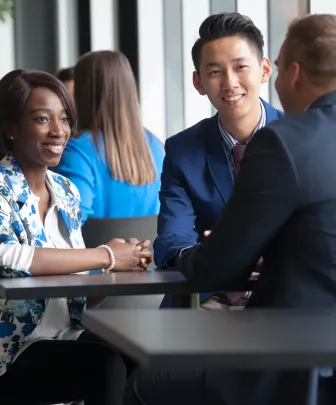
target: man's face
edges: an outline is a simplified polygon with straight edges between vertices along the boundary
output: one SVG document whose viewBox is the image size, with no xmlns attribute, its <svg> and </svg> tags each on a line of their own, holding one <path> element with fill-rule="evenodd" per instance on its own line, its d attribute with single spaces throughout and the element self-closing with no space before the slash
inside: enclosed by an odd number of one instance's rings
<svg viewBox="0 0 336 405">
<path fill-rule="evenodd" d="M 201 95 L 207 95 L 211 103 L 219 112 L 221 118 L 227 120 L 238 119 L 243 117 L 254 111 L 259 103 L 259 97 L 261 84 L 267 82 L 271 74 L 271 66 L 268 58 L 264 58 L 261 62 L 258 57 L 257 52 L 246 40 L 238 36 L 219 38 L 204 45 L 201 50 L 200 65 L 200 71 L 194 73 L 194 85 Z"/>
</svg>

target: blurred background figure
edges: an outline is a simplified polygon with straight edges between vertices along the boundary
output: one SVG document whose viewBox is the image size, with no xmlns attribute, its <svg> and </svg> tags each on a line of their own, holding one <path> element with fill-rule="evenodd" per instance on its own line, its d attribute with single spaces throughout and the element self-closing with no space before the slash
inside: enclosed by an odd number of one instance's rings
<svg viewBox="0 0 336 405">
<path fill-rule="evenodd" d="M 56 76 L 65 86 L 72 97 L 74 96 L 74 68 L 72 67 L 68 67 L 70 68 L 61 69 Z"/>
<path fill-rule="evenodd" d="M 74 95 L 78 113 L 79 122 L 77 139 L 70 139 L 56 171 L 70 178 L 78 187 L 82 202 L 83 224 L 88 217 L 105 218 L 144 216 L 158 214 L 159 208 L 158 194 L 164 154 L 162 143 L 151 133 L 145 129 L 141 120 L 137 90 L 132 70 L 128 60 L 121 52 L 99 51 L 85 54 L 79 60 L 74 69 L 75 91 Z"/>
</svg>

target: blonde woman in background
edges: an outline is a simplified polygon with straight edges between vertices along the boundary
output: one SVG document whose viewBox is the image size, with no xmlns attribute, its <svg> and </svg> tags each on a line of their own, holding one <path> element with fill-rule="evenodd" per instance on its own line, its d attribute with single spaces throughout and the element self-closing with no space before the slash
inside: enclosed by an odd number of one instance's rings
<svg viewBox="0 0 336 405">
<path fill-rule="evenodd" d="M 155 136 L 145 129 L 141 120 L 138 96 L 133 72 L 126 56 L 119 52 L 105 51 L 89 52 L 82 56 L 75 67 L 75 98 L 79 120 L 79 137 L 70 139 L 56 171 L 68 177 L 78 187 L 81 197 L 83 222 L 90 217 L 127 217 L 153 215 L 158 214 L 159 210 L 158 194 L 164 154 L 163 146 Z"/>
</svg>

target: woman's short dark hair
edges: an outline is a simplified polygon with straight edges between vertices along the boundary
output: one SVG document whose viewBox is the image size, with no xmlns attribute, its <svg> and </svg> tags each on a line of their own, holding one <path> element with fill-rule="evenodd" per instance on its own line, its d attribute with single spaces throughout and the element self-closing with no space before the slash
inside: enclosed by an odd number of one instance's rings
<svg viewBox="0 0 336 405">
<path fill-rule="evenodd" d="M 250 18 L 239 13 L 231 13 L 225 12 L 209 16 L 209 17 L 204 20 L 199 29 L 199 39 L 197 39 L 192 49 L 192 57 L 194 65 L 196 71 L 199 72 L 200 66 L 201 49 L 205 44 L 218 39 L 226 37 L 238 36 L 244 39 L 256 50 L 258 58 L 261 60 L 263 59 L 263 52 L 264 42 L 262 33 L 254 24 Z"/>
<path fill-rule="evenodd" d="M 48 73 L 40 71 L 17 69 L 4 76 L 0 81 L 0 144 L 1 156 L 10 149 L 10 143 L 8 139 L 8 135 L 21 120 L 24 114 L 27 103 L 32 91 L 36 88 L 47 88 L 57 94 L 61 100 L 69 119 L 72 133 L 74 132 L 76 124 L 76 113 L 74 103 L 62 82 L 52 75 Z"/>
<path fill-rule="evenodd" d="M 74 67 L 68 67 L 70 68 L 65 68 L 60 70 L 56 75 L 59 80 L 63 82 L 70 81 L 74 80 Z"/>
</svg>

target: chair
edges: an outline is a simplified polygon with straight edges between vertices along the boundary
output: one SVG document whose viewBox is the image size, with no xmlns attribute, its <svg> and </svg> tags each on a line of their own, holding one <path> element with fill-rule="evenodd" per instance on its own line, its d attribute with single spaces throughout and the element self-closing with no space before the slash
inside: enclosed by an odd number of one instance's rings
<svg viewBox="0 0 336 405">
<path fill-rule="evenodd" d="M 124 218 L 89 218 L 83 226 L 82 231 L 84 241 L 87 248 L 93 248 L 105 243 L 114 238 L 126 238 L 134 237 L 140 240 L 149 239 L 152 243 L 157 235 L 157 215 L 151 216 L 136 217 Z M 146 296 L 131 296 L 109 297 L 101 304 L 100 308 L 104 308 L 123 309 L 127 308 L 158 309 L 164 296 L 162 295 L 148 295 Z M 153 253 L 152 244 L 149 249 Z"/>
</svg>

